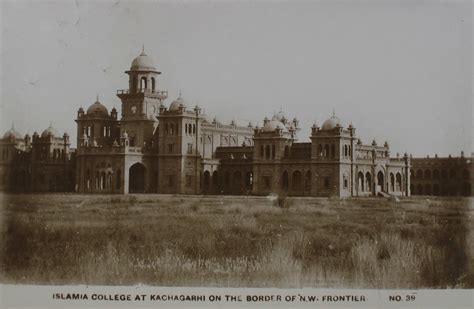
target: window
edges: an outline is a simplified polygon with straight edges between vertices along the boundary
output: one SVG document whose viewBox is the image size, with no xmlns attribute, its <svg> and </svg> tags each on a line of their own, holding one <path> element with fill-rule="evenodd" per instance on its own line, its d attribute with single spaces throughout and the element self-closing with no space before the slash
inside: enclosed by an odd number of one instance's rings
<svg viewBox="0 0 474 309">
<path fill-rule="evenodd" d="M 344 188 L 348 188 L 348 179 L 346 178 L 344 178 L 343 183 Z"/>
<path fill-rule="evenodd" d="M 270 145 L 267 145 L 265 148 L 265 157 L 266 159 L 270 159 Z"/>
<path fill-rule="evenodd" d="M 189 143 L 188 144 L 187 153 L 190 154 L 194 153 L 193 152 L 193 144 Z"/>
<path fill-rule="evenodd" d="M 173 153 L 174 144 L 168 144 L 168 153 Z"/>
<path fill-rule="evenodd" d="M 275 159 L 275 145 L 272 145 L 272 159 Z"/>
<path fill-rule="evenodd" d="M 263 160 L 264 156 L 264 147 L 265 146 L 261 145 L 260 150 L 260 156 Z"/>
</svg>

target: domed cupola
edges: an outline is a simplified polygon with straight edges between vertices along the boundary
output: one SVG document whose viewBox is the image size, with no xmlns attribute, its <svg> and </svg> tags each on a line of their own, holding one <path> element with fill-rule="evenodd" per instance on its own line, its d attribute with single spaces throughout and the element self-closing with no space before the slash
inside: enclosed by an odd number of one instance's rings
<svg viewBox="0 0 474 309">
<path fill-rule="evenodd" d="M 87 114 L 88 116 L 103 117 L 107 117 L 108 115 L 108 111 L 106 107 L 102 104 L 99 102 L 98 95 L 96 101 L 94 104 L 90 105 L 88 109 L 87 110 Z"/>
<path fill-rule="evenodd" d="M 50 126 L 43 131 L 41 135 L 42 138 L 48 137 L 50 134 L 53 137 L 60 137 L 60 136 L 57 130 L 53 127 L 52 128 L 52 124 L 50 124 Z"/>
<path fill-rule="evenodd" d="M 6 132 L 3 136 L 3 139 L 11 139 L 9 138 L 17 139 L 21 139 L 23 138 L 20 133 L 15 130 L 13 125 L 12 124 L 12 128 Z"/>
<path fill-rule="evenodd" d="M 157 72 L 156 68 L 152 59 L 144 52 L 144 48 L 143 47 L 141 54 L 134 59 L 131 64 L 130 71 L 146 71 Z"/>
<path fill-rule="evenodd" d="M 341 122 L 339 118 L 335 116 L 335 112 L 333 112 L 333 116 L 325 121 L 324 122 L 321 128 L 323 130 L 331 130 L 337 127 L 342 127 Z"/>
<path fill-rule="evenodd" d="M 170 104 L 169 111 L 179 111 L 182 107 L 186 108 L 187 106 L 184 100 L 181 96 L 181 93 L 177 99 L 176 99 Z"/>
<path fill-rule="evenodd" d="M 266 123 L 262 129 L 262 132 L 271 132 L 276 130 L 277 129 L 281 129 L 283 133 L 284 132 L 288 132 L 288 130 L 285 125 L 281 122 L 276 120 L 271 120 Z"/>
</svg>

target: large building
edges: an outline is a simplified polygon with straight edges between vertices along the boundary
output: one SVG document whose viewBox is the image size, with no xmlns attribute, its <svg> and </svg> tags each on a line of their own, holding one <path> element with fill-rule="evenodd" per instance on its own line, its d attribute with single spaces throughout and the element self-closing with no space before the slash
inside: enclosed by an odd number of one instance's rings
<svg viewBox="0 0 474 309">
<path fill-rule="evenodd" d="M 369 145 L 364 145 L 356 136 L 356 129 L 352 124 L 347 127 L 334 115 L 319 127 L 315 124 L 311 129 L 310 143 L 297 142 L 299 124 L 297 119 L 289 120 L 282 111 L 270 119 L 265 118 L 261 127 L 239 126 L 233 122 L 227 125 L 222 124 L 215 119 L 211 121 L 202 113 L 201 108 L 189 106 L 181 95 L 168 105 L 166 101 L 168 93 L 159 87 L 158 78 L 160 74 L 150 57 L 143 52 L 132 61 L 130 69 L 125 72 L 129 79 L 128 88 L 116 92 L 122 102 L 120 118 L 116 109 L 110 111 L 98 100 L 85 110 L 80 108 L 77 115 L 76 191 L 86 193 L 131 193 L 135 192 L 181 194 L 264 194 L 275 193 L 299 196 L 364 196 L 387 195 L 410 196 L 410 159 L 407 154 L 391 158 L 388 142 L 381 146 L 374 141 Z"/>
<path fill-rule="evenodd" d="M 74 191 L 75 179 L 75 161 L 74 150 L 70 148 L 69 134 L 65 133 L 61 136 L 51 125 L 39 135 L 36 131 L 32 137 L 27 134 L 23 136 L 13 128 L 6 132 L 0 140 L 0 191 L 25 192 L 61 192 Z"/>
<path fill-rule="evenodd" d="M 233 121 L 225 125 L 214 119 L 210 121 L 198 106 L 190 107 L 181 95 L 167 105 L 168 92 L 159 88 L 158 78 L 160 74 L 150 57 L 142 52 L 125 72 L 129 78 L 128 88 L 116 92 L 122 102 L 120 116 L 114 107 L 110 112 L 98 99 L 85 110 L 81 106 L 77 113 L 77 150 L 71 149 L 68 134 L 60 135 L 51 125 L 40 134 L 22 136 L 13 128 L 6 133 L 0 141 L 0 189 L 4 191 L 35 191 L 39 192 L 74 191 L 82 193 L 119 193 L 216 194 L 248 194 L 263 195 L 273 193 L 296 196 L 407 196 L 419 186 L 410 185 L 410 157 L 406 155 L 391 157 L 388 142 L 380 146 L 374 141 L 367 146 L 357 138 L 355 127 L 350 123 L 346 128 L 335 114 L 320 126 L 313 124 L 309 142 L 298 142 L 299 124 L 297 118 L 289 119 L 281 110 L 270 119 L 265 117 L 261 127 L 252 125 L 240 126 Z"/>
<path fill-rule="evenodd" d="M 473 170 L 474 166 L 473 157 L 465 157 L 463 151 L 460 157 L 452 157 L 451 155 L 447 157 L 437 157 L 439 156 L 420 158 L 412 158 L 411 177 L 411 192 L 415 195 L 471 196 L 473 192 L 474 175 Z"/>
</svg>

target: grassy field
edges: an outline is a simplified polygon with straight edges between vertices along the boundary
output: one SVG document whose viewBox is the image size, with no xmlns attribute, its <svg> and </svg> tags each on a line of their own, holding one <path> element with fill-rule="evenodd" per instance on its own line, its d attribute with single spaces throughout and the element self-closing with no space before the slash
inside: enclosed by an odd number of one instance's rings
<svg viewBox="0 0 474 309">
<path fill-rule="evenodd" d="M 115 195 L 53 195 L 2 195 L 0 208 L 1 230 L 0 280 L 4 283 L 119 285 L 141 284 L 166 286 L 263 287 L 395 288 L 474 288 L 474 247 L 473 200 L 448 198 L 408 198 L 397 202 L 379 198 L 362 199 L 290 198 L 271 199 L 266 197 L 223 197 L 140 195 L 121 196 Z"/>
</svg>

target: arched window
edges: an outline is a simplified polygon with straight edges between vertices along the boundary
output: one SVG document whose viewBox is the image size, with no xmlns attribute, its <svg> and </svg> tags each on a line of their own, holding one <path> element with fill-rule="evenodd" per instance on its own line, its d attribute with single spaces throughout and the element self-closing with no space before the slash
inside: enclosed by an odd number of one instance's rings
<svg viewBox="0 0 474 309">
<path fill-rule="evenodd" d="M 326 144 L 324 147 L 324 155 L 325 157 L 329 157 L 329 145 Z"/>
<path fill-rule="evenodd" d="M 322 144 L 319 144 L 318 149 L 318 154 L 321 158 L 323 155 L 323 148 Z"/>
<path fill-rule="evenodd" d="M 275 159 L 275 145 L 272 145 L 272 159 Z"/>
<path fill-rule="evenodd" d="M 140 90 L 142 90 L 142 91 L 147 88 L 147 81 L 146 77 L 142 77 L 140 80 Z"/>
<path fill-rule="evenodd" d="M 346 145 L 344 145 L 344 156 L 347 157 L 348 155 L 348 146 Z"/>
<path fill-rule="evenodd" d="M 358 175 L 358 187 L 360 192 L 363 192 L 364 190 L 364 174 L 361 172 L 359 172 Z"/>
<path fill-rule="evenodd" d="M 193 129 L 192 133 L 195 134 L 196 134 L 196 126 L 197 125 L 193 124 Z"/>
<path fill-rule="evenodd" d="M 268 145 L 267 144 L 265 150 L 266 154 L 265 152 L 266 159 L 270 159 L 270 146 Z"/>
<path fill-rule="evenodd" d="M 152 92 L 155 92 L 155 79 L 153 76 L 151 79 L 151 88 Z"/>
<path fill-rule="evenodd" d="M 418 179 L 422 179 L 423 177 L 423 171 L 421 170 L 417 170 L 416 178 Z"/>
<path fill-rule="evenodd" d="M 287 191 L 289 186 L 289 179 L 288 172 L 286 171 L 284 171 L 282 175 L 282 179 L 281 183 L 282 187 L 282 190 Z"/>
<path fill-rule="evenodd" d="M 370 192 L 372 187 L 372 182 L 371 175 L 368 171 L 366 174 L 366 191 Z"/>
<path fill-rule="evenodd" d="M 396 176 L 396 191 L 402 191 L 402 175 L 399 173 L 397 173 Z"/>
<path fill-rule="evenodd" d="M 302 173 L 299 171 L 297 170 L 293 172 L 292 177 L 292 189 L 295 190 L 301 190 L 302 188 Z"/>
<path fill-rule="evenodd" d="M 392 192 L 395 191 L 395 178 L 393 173 L 390 173 L 390 188 Z"/>
<path fill-rule="evenodd" d="M 253 173 L 251 172 L 247 172 L 246 175 L 245 179 L 245 183 L 247 190 L 251 190 L 253 185 Z"/>
</svg>

